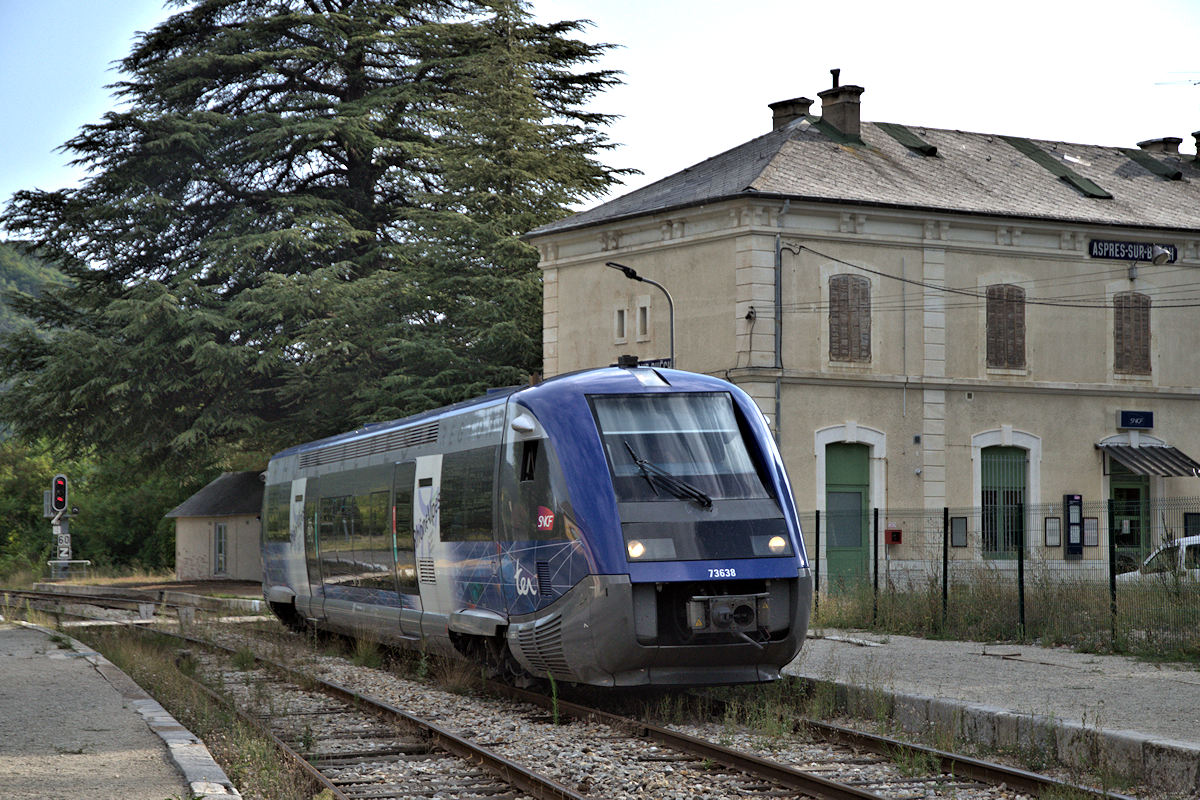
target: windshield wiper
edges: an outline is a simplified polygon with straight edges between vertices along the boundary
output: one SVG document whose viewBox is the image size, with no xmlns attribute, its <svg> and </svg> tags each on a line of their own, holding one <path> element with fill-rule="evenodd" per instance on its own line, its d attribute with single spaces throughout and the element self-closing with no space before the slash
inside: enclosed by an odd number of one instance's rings
<svg viewBox="0 0 1200 800">
<path fill-rule="evenodd" d="M 638 456 L 628 441 L 624 441 L 625 446 L 634 462 L 638 467 L 656 495 L 657 491 L 654 487 L 655 479 L 676 496 L 682 499 L 690 499 L 699 503 L 704 508 L 709 510 L 712 506 L 712 498 L 706 493 L 692 485 L 672 475 L 660 467 Z"/>
</svg>

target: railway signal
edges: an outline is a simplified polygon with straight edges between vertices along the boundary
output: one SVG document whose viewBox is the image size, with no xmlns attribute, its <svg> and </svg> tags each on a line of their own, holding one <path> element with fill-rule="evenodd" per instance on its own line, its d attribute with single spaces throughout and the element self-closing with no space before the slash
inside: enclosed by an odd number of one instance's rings
<svg viewBox="0 0 1200 800">
<path fill-rule="evenodd" d="M 62 512 L 66 510 L 68 506 L 68 480 L 66 476 L 62 474 L 57 474 L 53 479 L 51 493 L 51 509 L 55 512 Z"/>
</svg>

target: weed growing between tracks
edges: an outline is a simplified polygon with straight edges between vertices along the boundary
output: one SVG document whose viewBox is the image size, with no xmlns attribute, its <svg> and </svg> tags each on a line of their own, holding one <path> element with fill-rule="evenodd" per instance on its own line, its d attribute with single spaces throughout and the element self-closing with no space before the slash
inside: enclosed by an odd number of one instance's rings
<svg viewBox="0 0 1200 800">
<path fill-rule="evenodd" d="M 216 704 L 189 679 L 197 673 L 196 663 L 190 652 L 179 648 L 178 642 L 160 637 L 151 638 L 120 629 L 104 628 L 78 629 L 77 636 L 114 663 L 150 694 L 187 728 L 204 740 L 214 757 L 245 797 L 250 799 L 311 800 L 317 789 L 305 775 L 281 758 L 273 742 L 239 719 L 230 711 Z"/>
</svg>

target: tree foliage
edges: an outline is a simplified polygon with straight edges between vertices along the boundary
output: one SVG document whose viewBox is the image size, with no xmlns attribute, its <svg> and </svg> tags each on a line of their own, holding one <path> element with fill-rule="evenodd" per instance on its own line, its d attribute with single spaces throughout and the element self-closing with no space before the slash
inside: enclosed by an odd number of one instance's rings
<svg viewBox="0 0 1200 800">
<path fill-rule="evenodd" d="M 606 47 L 577 40 L 581 22 L 535 23 L 520 0 L 200 0 L 141 37 L 120 65 L 126 78 L 114 87 L 124 104 L 63 146 L 91 175 L 77 190 L 18 192 L 1 219 L 69 277 L 69 282 L 17 303 L 39 328 L 10 331 L 0 342 L 0 376 L 10 387 L 0 399 L 0 416 L 22 433 L 158 463 L 212 463 L 232 452 L 254 453 L 470 396 L 486 386 L 516 382 L 540 364 L 540 293 L 535 254 L 519 234 L 564 214 L 568 205 L 601 193 L 618 175 L 598 162 L 607 118 L 584 109 L 591 97 L 618 79 L 610 72 L 587 69 Z"/>
<path fill-rule="evenodd" d="M 192 476 L 165 469 L 146 470 L 139 462 L 116 457 L 101 460 L 93 454 L 69 456 L 57 451 L 47 440 L 26 441 L 11 437 L 0 439 L 0 580 L 12 572 L 26 570 L 40 572 L 55 554 L 50 520 L 43 516 L 43 493 L 50 488 L 52 476 L 60 472 L 69 476 L 69 505 L 81 511 L 69 521 L 73 558 L 91 561 L 94 566 L 135 565 L 153 570 L 172 567 L 174 560 L 174 524 L 162 514 L 207 483 L 214 473 Z"/>
</svg>

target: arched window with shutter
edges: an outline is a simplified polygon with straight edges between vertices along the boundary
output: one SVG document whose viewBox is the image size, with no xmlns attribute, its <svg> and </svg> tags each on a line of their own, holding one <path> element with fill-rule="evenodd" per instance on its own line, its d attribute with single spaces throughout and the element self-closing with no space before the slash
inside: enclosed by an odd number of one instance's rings
<svg viewBox="0 0 1200 800">
<path fill-rule="evenodd" d="M 1114 372 L 1119 374 L 1140 375 L 1151 375 L 1150 344 L 1150 299 L 1147 295 L 1132 291 L 1115 294 L 1114 299 Z"/>
<path fill-rule="evenodd" d="M 834 361 L 867 362 L 871 361 L 871 326 L 870 281 L 864 277 L 847 274 L 830 276 L 829 292 L 830 302 L 829 327 L 829 360 Z"/>
<path fill-rule="evenodd" d="M 1026 368 L 1025 353 L 1025 291 L 1021 287 L 1009 284 L 995 284 L 987 287 L 986 336 L 987 366 L 991 368 L 1010 369 L 1022 369 Z"/>
</svg>

